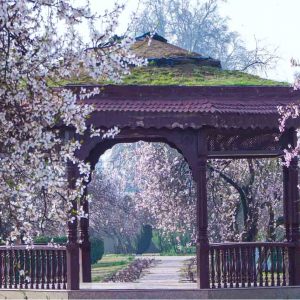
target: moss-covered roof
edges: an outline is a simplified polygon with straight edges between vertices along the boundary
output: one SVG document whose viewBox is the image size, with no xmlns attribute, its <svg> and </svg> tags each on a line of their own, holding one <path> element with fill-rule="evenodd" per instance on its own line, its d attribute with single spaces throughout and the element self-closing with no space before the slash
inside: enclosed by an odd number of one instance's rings
<svg viewBox="0 0 300 300">
<path fill-rule="evenodd" d="M 258 76 L 251 75 L 243 72 L 224 70 L 218 68 L 189 64 L 187 65 L 180 65 L 165 67 L 150 66 L 133 68 L 132 67 L 131 74 L 124 77 L 120 85 L 175 85 L 198 86 L 220 86 L 218 85 L 229 86 L 286 86 L 290 84 L 283 82 L 279 82 L 261 78 Z M 65 83 L 80 84 L 103 84 L 114 83 L 109 81 L 101 80 L 95 81 L 88 77 L 83 76 Z"/>
<path fill-rule="evenodd" d="M 164 67 L 150 66 L 137 68 L 133 68 L 130 75 L 124 77 L 122 84 L 151 85 L 177 85 L 200 86 L 213 86 L 224 85 L 235 86 L 233 85 L 242 86 L 264 85 L 269 86 L 288 85 L 288 83 L 283 82 L 279 82 L 261 78 L 258 76 L 251 75 L 243 72 L 224 70 L 218 68 L 205 66 L 198 66 L 190 64 L 188 65 L 180 65 L 169 67 Z"/>
<path fill-rule="evenodd" d="M 130 75 L 125 76 L 120 84 L 123 85 L 175 85 L 198 86 L 285 86 L 290 85 L 285 82 L 281 82 L 260 78 L 259 76 L 251 75 L 245 72 L 225 70 L 221 69 L 219 61 L 209 57 L 205 57 L 200 54 L 188 51 L 167 42 L 167 40 L 156 34 L 149 45 L 149 32 L 140 37 L 138 37 L 132 47 L 132 50 L 137 56 L 149 59 L 149 64 L 144 67 L 132 67 Z M 64 83 L 79 84 L 106 84 L 113 83 L 102 79 L 102 80 L 95 81 L 90 78 L 81 75 L 80 77 Z"/>
</svg>

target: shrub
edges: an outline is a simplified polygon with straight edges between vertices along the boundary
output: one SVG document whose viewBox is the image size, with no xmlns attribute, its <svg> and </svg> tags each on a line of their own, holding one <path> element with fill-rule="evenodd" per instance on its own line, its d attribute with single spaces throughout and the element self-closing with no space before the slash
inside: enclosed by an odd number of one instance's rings
<svg viewBox="0 0 300 300">
<path fill-rule="evenodd" d="M 50 243 L 53 238 L 53 242 L 59 244 L 66 244 L 67 242 L 67 237 L 65 236 L 55 236 L 51 237 L 47 236 L 39 236 L 35 238 L 34 241 L 35 244 L 46 244 Z"/>
<path fill-rule="evenodd" d="M 159 249 L 161 255 L 166 255 L 195 254 L 196 252 L 196 247 L 194 246 L 189 246 L 193 243 L 192 242 L 190 235 L 188 232 L 183 233 L 185 234 L 171 232 L 166 234 L 163 233 L 159 230 L 153 230 L 153 236 L 152 241 L 155 246 Z"/>
<path fill-rule="evenodd" d="M 93 264 L 97 262 L 99 259 L 100 261 L 104 253 L 104 243 L 102 239 L 98 238 L 92 238 L 90 239 L 91 245 L 91 264 Z"/>
<path fill-rule="evenodd" d="M 151 225 L 143 225 L 143 226 L 137 240 L 137 248 L 136 253 L 139 254 L 143 254 L 149 248 L 152 238 L 152 229 Z"/>
<path fill-rule="evenodd" d="M 90 239 L 91 245 L 91 263 L 93 264 L 97 262 L 97 261 L 101 259 L 104 253 L 104 243 L 102 239 L 96 238 L 92 238 Z M 67 237 L 65 236 L 57 236 L 53 237 L 45 236 L 39 236 L 34 239 L 34 243 L 37 244 L 48 244 L 53 238 L 53 242 L 59 244 L 66 244 L 67 242 Z"/>
</svg>

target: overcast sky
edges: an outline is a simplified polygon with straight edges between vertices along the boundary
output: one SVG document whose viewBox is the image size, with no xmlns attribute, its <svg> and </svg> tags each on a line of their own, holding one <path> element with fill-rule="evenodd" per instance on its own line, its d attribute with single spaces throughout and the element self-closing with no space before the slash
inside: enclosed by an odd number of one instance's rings
<svg viewBox="0 0 300 300">
<path fill-rule="evenodd" d="M 264 44 L 269 45 L 273 48 L 279 47 L 277 52 L 281 59 L 275 69 L 268 72 L 267 77 L 278 80 L 292 82 L 295 70 L 290 65 L 290 60 L 292 57 L 300 59 L 300 40 L 299 36 L 300 20 L 299 14 L 300 10 L 300 0 L 228 0 L 220 5 L 220 14 L 223 16 L 228 16 L 230 19 L 229 25 L 231 30 L 239 32 L 241 36 L 249 47 L 253 47 L 255 39 L 262 40 Z M 126 0 L 126 9 L 120 20 L 120 30 L 125 29 L 130 17 L 130 13 L 137 10 L 138 0 Z M 106 8 L 112 8 L 114 1 L 110 0 L 90 0 L 93 8 L 100 11 Z M 264 73 L 260 75 L 266 77 Z"/>
</svg>

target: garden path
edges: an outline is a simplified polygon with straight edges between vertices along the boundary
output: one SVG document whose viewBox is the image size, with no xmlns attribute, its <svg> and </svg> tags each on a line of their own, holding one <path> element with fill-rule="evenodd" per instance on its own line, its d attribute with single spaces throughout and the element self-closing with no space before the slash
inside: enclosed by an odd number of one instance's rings
<svg viewBox="0 0 300 300">
<path fill-rule="evenodd" d="M 184 261 L 192 257 L 193 256 L 156 256 L 154 257 L 157 261 L 152 267 L 146 270 L 144 276 L 139 279 L 138 281 L 130 283 L 82 283 L 80 288 L 97 289 L 192 289 L 196 288 L 196 283 L 182 282 L 180 276 L 180 269 L 184 266 Z"/>
<path fill-rule="evenodd" d="M 153 285 L 157 286 L 158 285 L 164 288 L 179 285 L 181 280 L 180 275 L 180 271 L 184 265 L 184 261 L 192 257 L 190 256 L 161 256 L 156 258 L 157 260 L 154 266 L 145 271 L 145 275 L 141 277 L 138 281 L 138 283 L 151 286 Z"/>
</svg>

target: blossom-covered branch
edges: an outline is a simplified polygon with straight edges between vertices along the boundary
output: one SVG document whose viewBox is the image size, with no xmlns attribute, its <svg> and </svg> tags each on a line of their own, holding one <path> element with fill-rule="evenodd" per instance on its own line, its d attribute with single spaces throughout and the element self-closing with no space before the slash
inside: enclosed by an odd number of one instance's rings
<svg viewBox="0 0 300 300">
<path fill-rule="evenodd" d="M 121 39 L 114 38 L 119 16 L 123 6 L 116 5 L 114 10 L 103 16 L 93 14 L 87 2 L 80 6 L 74 6 L 69 0 L 0 0 L 0 172 L 0 200 L 1 222 L 5 221 L 10 227 L 10 241 L 20 241 L 30 243 L 34 235 L 48 223 L 44 220 L 51 220 L 62 224 L 67 220 L 72 201 L 78 201 L 84 192 L 84 182 L 89 178 L 90 166 L 75 157 L 75 152 L 80 146 L 80 142 L 62 135 L 57 126 L 63 125 L 81 136 L 87 129 L 85 121 L 94 108 L 78 103 L 78 97 L 70 88 L 64 88 L 65 82 L 71 82 L 84 74 L 95 79 L 106 79 L 118 81 L 129 72 L 129 66 L 133 64 L 143 64 L 143 60 L 137 58 L 131 54 L 129 49 L 133 39 L 125 36 Z M 76 189 L 70 189 L 67 183 L 66 164 L 69 160 L 78 165 L 81 175 L 76 184 Z M 98 93 L 99 89 L 81 89 L 79 97 L 82 99 Z M 89 29 L 89 38 L 82 36 L 77 28 L 82 24 L 87 24 Z M 116 130 L 106 135 L 113 135 Z M 99 32 L 98 27 L 104 28 Z"/>
</svg>

